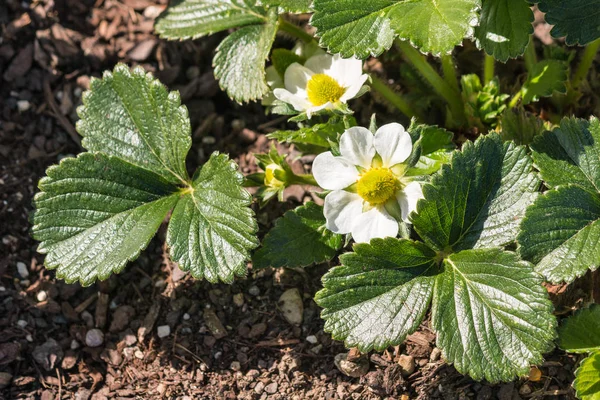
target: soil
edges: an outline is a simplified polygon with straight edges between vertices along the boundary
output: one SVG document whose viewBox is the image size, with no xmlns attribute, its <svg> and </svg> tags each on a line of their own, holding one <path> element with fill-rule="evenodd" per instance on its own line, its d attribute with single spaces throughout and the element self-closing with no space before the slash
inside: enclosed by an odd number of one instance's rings
<svg viewBox="0 0 600 400">
<path fill-rule="evenodd" d="M 161 41 L 153 33 L 153 20 L 166 7 L 166 0 L 1 0 L 0 15 L 0 398 L 9 399 L 263 399 L 525 399 L 574 399 L 571 383 L 578 359 L 555 349 L 529 378 L 498 385 L 472 381 L 441 360 L 428 320 L 402 345 L 361 356 L 351 351 L 348 357 L 359 370 L 357 378 L 345 375 L 334 364 L 335 356 L 348 351 L 324 332 L 319 308 L 312 299 L 329 264 L 297 270 L 249 270 L 248 277 L 227 285 L 196 281 L 167 259 L 164 226 L 145 252 L 122 273 L 88 287 L 65 284 L 43 267 L 43 260 L 29 234 L 32 199 L 46 167 L 82 150 L 74 126 L 77 106 L 92 77 L 97 77 L 120 61 L 145 67 L 172 89 L 179 91 L 192 119 L 194 143 L 188 159 L 190 171 L 203 163 L 214 149 L 231 154 L 245 174 L 256 170 L 252 153 L 269 150 L 265 133 L 285 126 L 285 119 L 266 116 L 260 104 L 239 105 L 230 101 L 214 80 L 210 59 L 223 34 L 181 43 Z M 305 187 L 287 190 L 285 203 L 272 202 L 256 212 L 264 234 L 277 216 L 314 196 Z M 297 289 L 302 299 L 301 324 L 291 325 L 281 313 L 280 296 L 289 289 Z M 366 125 L 372 112 L 377 111 L 383 119 L 409 121 L 388 111 L 373 95 L 363 96 L 359 122 Z M 549 287 L 560 310 L 567 310 L 583 297 L 584 288 Z M 301 171 L 309 158 L 297 157 L 294 167 Z M 377 72 L 381 65 L 371 60 L 369 67 Z M 299 153 L 288 147 L 293 159 Z M 386 62 L 397 63 L 391 56 Z"/>
</svg>

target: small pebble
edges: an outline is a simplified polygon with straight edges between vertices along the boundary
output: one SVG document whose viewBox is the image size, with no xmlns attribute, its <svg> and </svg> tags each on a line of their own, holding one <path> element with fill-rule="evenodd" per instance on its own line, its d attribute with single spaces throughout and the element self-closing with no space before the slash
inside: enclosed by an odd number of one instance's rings
<svg viewBox="0 0 600 400">
<path fill-rule="evenodd" d="M 136 350 L 134 354 L 136 358 L 141 359 L 145 358 L 144 357 L 144 356 L 143 352 L 138 349 L 139 350 Z"/>
<path fill-rule="evenodd" d="M 104 340 L 104 335 L 102 331 L 98 329 L 90 329 L 86 334 L 86 339 L 85 337 L 86 345 L 89 347 L 98 347 L 102 345 Z"/>
<path fill-rule="evenodd" d="M 27 334 L 29 335 L 26 335 L 26 340 L 29 342 L 33 342 L 33 338 L 31 334 Z"/>
<path fill-rule="evenodd" d="M 230 365 L 230 369 L 234 371 L 239 371 L 241 370 L 241 366 L 240 362 L 236 361 L 233 361 Z"/>
<path fill-rule="evenodd" d="M 278 385 L 277 382 L 272 382 L 274 383 L 271 383 L 265 387 L 265 392 L 270 393 L 268 394 L 273 394 L 277 392 Z"/>
<path fill-rule="evenodd" d="M 210 145 L 215 144 L 216 140 L 215 137 L 211 136 L 206 136 L 202 138 L 202 143 Z"/>
<path fill-rule="evenodd" d="M 161 288 L 166 286 L 166 282 L 164 280 L 160 279 L 158 280 L 154 283 L 155 288 L 156 287 L 157 288 Z"/>
<path fill-rule="evenodd" d="M 0 292 L 5 292 L 6 291 L 5 287 L 1 286 L 0 287 Z"/>
<path fill-rule="evenodd" d="M 76 340 L 72 340 L 70 346 L 71 349 L 74 350 L 78 349 L 80 346 L 79 342 Z"/>
<path fill-rule="evenodd" d="M 18 320 L 17 323 L 18 326 L 23 329 L 28 325 L 28 322 L 24 320 Z"/>
<path fill-rule="evenodd" d="M 163 338 L 169 336 L 171 332 L 170 330 L 170 326 L 168 325 L 162 325 L 164 326 L 159 326 L 157 329 L 157 333 L 160 338 Z"/>
<path fill-rule="evenodd" d="M 219 351 L 215 353 L 214 356 L 215 360 L 219 360 L 217 359 L 221 358 L 222 354 L 223 353 Z"/>
<path fill-rule="evenodd" d="M 188 313 L 186 313 L 183 315 L 183 319 L 187 321 L 188 319 L 189 321 L 191 317 L 190 316 Z"/>
<path fill-rule="evenodd" d="M 238 293 L 233 296 L 233 301 L 236 306 L 240 307 L 244 305 L 244 298 L 242 293 Z"/>
<path fill-rule="evenodd" d="M 258 296 L 260 294 L 260 290 L 255 284 L 248 289 L 249 294 L 253 296 Z"/>
<path fill-rule="evenodd" d="M 36 297 L 39 302 L 43 302 L 46 301 L 48 296 L 46 291 L 41 290 L 41 291 L 38 292 Z"/>
<path fill-rule="evenodd" d="M 17 264 L 16 264 L 19 275 L 24 279 L 29 277 L 29 272 L 25 263 L 21 262 L 17 262 Z"/>
<path fill-rule="evenodd" d="M 131 334 L 127 334 L 124 338 L 125 343 L 127 346 L 131 346 L 135 344 L 137 341 L 137 339 L 135 335 Z"/>
<path fill-rule="evenodd" d="M 314 344 L 318 343 L 318 340 L 316 336 L 315 335 L 311 335 L 306 337 L 306 341 L 312 344 Z"/>
<path fill-rule="evenodd" d="M 30 109 L 31 107 L 31 105 L 29 101 L 25 100 L 21 100 L 17 101 L 17 107 L 19 112 L 24 112 Z"/>
</svg>

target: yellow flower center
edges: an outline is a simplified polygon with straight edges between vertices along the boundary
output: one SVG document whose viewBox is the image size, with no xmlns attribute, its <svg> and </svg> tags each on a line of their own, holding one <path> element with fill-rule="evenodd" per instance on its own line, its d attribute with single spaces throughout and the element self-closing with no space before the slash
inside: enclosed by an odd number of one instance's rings
<svg viewBox="0 0 600 400">
<path fill-rule="evenodd" d="M 345 89 L 333 78 L 325 74 L 314 74 L 307 84 L 307 95 L 310 102 L 315 106 L 320 106 L 329 102 L 334 103 L 338 101 L 345 92 Z"/>
<path fill-rule="evenodd" d="M 377 205 L 385 203 L 390 199 L 395 196 L 396 192 L 401 188 L 401 183 L 389 168 L 372 168 L 363 173 L 357 183 L 357 193 L 366 201 L 373 205 Z"/>
<path fill-rule="evenodd" d="M 275 171 L 278 170 L 283 170 L 279 165 L 272 163 L 267 166 L 265 170 L 265 175 L 264 182 L 266 186 L 272 187 L 276 188 L 277 187 L 283 186 L 284 182 L 281 181 L 275 177 Z"/>
</svg>

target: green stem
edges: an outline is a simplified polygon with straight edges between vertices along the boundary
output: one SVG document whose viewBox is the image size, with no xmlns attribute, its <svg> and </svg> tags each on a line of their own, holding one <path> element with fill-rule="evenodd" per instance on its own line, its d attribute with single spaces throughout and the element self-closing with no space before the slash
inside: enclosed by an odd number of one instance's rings
<svg viewBox="0 0 600 400">
<path fill-rule="evenodd" d="M 417 114 L 412 108 L 410 104 L 402 97 L 393 91 L 389 86 L 376 76 L 371 75 L 372 82 L 371 87 L 376 91 L 383 97 L 391 104 L 397 108 L 402 113 L 410 118 L 417 115 Z"/>
<path fill-rule="evenodd" d="M 485 54 L 484 65 L 484 71 L 483 75 L 484 85 L 488 84 L 491 80 L 493 80 L 495 72 L 495 61 L 493 57 L 487 54 Z"/>
<path fill-rule="evenodd" d="M 428 81 L 441 97 L 445 99 L 448 104 L 451 111 L 452 115 L 457 121 L 459 125 L 463 124 L 465 120 L 463 101 L 460 92 L 456 90 L 441 77 L 427 61 L 424 56 L 407 42 L 398 40 L 396 42 L 397 46 L 401 51 L 408 62 L 412 64 L 423 77 L 424 79 Z"/>
<path fill-rule="evenodd" d="M 578 67 L 573 76 L 571 83 L 573 89 L 576 90 L 587 76 L 588 73 L 592 65 L 597 53 L 600 48 L 600 38 L 587 45 L 584 52 L 581 60 Z"/>
<path fill-rule="evenodd" d="M 522 90 L 519 90 L 513 97 L 509 103 L 509 108 L 511 108 L 511 109 L 516 107 L 518 103 L 521 98 L 522 94 Z"/>
<path fill-rule="evenodd" d="M 280 30 L 289 34 L 307 43 L 309 43 L 314 40 L 313 36 L 308 33 L 298 26 L 287 21 L 280 16 L 279 19 L 279 28 Z"/>
<path fill-rule="evenodd" d="M 319 186 L 312 174 L 293 174 L 295 175 L 289 177 L 288 179 L 288 183 L 291 184 L 298 184 L 302 185 L 304 184 L 306 185 Z"/>
<path fill-rule="evenodd" d="M 524 58 L 526 66 L 528 73 L 529 71 L 530 74 L 534 67 L 537 62 L 537 57 L 535 49 L 535 44 L 533 36 L 530 36 L 530 40 L 524 54 Z"/>
<path fill-rule="evenodd" d="M 455 66 L 453 59 L 451 55 L 442 55 L 441 58 L 442 68 L 445 81 L 457 92 L 461 92 L 460 91 L 458 83 L 458 79 Z"/>
</svg>

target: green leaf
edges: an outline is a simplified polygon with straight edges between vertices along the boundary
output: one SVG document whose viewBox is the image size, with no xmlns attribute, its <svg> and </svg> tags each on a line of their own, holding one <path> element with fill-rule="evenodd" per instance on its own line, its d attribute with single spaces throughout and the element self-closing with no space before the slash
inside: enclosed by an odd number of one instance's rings
<svg viewBox="0 0 600 400">
<path fill-rule="evenodd" d="M 313 0 L 262 0 L 261 3 L 268 7 L 281 7 L 282 12 L 301 13 L 306 13 L 310 12 L 310 6 Z"/>
<path fill-rule="evenodd" d="M 516 376 L 529 373 L 530 365 L 540 363 L 544 352 L 550 350 L 555 331 L 555 320 L 552 314 L 552 304 L 548 299 L 541 277 L 534 272 L 531 264 L 520 260 L 516 254 L 498 249 L 467 250 L 451 255 L 444 260 L 444 272 L 436 277 L 432 309 L 432 325 L 437 333 L 437 343 L 447 360 L 455 365 L 459 372 L 468 374 L 475 380 L 485 379 L 492 383 L 511 380 Z"/>
<path fill-rule="evenodd" d="M 134 260 L 147 245 L 178 198 L 175 187 L 158 175 L 119 159 L 102 154 L 82 153 L 76 158 L 63 159 L 60 164 L 49 168 L 46 177 L 39 181 L 40 193 L 36 194 L 34 202 L 36 209 L 33 219 L 33 237 L 41 242 L 37 251 L 47 254 L 44 262 L 49 269 L 57 269 L 57 277 L 71 283 L 79 280 L 83 286 L 91 285 L 96 279 L 105 280 L 113 273 L 121 272 L 128 261 Z"/>
<path fill-rule="evenodd" d="M 559 128 L 538 137 L 532 146 L 534 161 L 547 186 L 554 189 L 541 196 L 527 211 L 518 239 L 520 253 L 523 258 L 536 263 L 536 270 L 553 282 L 571 282 L 577 277 L 584 275 L 588 269 L 596 269 L 600 263 L 600 192 L 600 148 L 597 143 L 600 138 L 600 122 L 595 117 L 588 121 L 573 118 L 563 120 Z"/>
<path fill-rule="evenodd" d="M 545 18 L 547 23 L 554 26 L 551 31 L 552 36 L 556 38 L 565 37 L 566 45 L 584 45 L 600 37 L 600 26 L 599 22 L 600 16 L 600 0 L 541 0 L 538 4 L 538 8 L 545 13 Z"/>
<path fill-rule="evenodd" d="M 523 104 L 528 104 L 533 101 L 537 101 L 539 97 L 547 97 L 552 95 L 555 91 L 561 93 L 566 93 L 566 87 L 565 83 L 568 78 L 567 72 L 568 68 L 566 63 L 556 60 L 544 60 L 536 63 L 522 88 Z"/>
<path fill-rule="evenodd" d="M 341 259 L 343 265 L 332 269 L 323 277 L 324 288 L 316 294 L 315 301 L 324 309 L 321 315 L 326 321 L 324 329 L 332 334 L 335 339 L 344 340 L 347 347 L 358 347 L 361 351 L 366 352 L 372 349 L 382 350 L 391 345 L 400 344 L 407 335 L 415 331 L 424 317 L 430 302 L 433 289 L 434 275 L 437 271 L 434 261 L 435 253 L 424 244 L 403 239 L 387 238 L 385 239 L 373 239 L 370 244 L 355 244 L 353 253 L 344 254 Z"/>
<path fill-rule="evenodd" d="M 155 26 L 156 31 L 162 38 L 171 39 L 194 39 L 220 31 L 252 24 L 262 24 L 267 20 L 264 9 L 255 6 L 255 2 L 247 0 L 175 0 L 157 20 Z"/>
<path fill-rule="evenodd" d="M 277 16 L 276 12 L 270 12 L 268 21 L 263 24 L 246 26 L 236 31 L 223 40 L 218 47 L 213 61 L 215 77 L 219 80 L 220 87 L 226 91 L 231 98 L 239 102 L 245 102 L 258 99 L 270 90 L 266 81 L 265 70 L 265 63 L 271 49 L 278 27 Z"/>
<path fill-rule="evenodd" d="M 573 386 L 576 391 L 577 398 L 583 400 L 600 400 L 600 351 L 598 351 L 593 353 L 582 361 L 579 368 L 575 371 L 575 379 L 573 383 Z"/>
<path fill-rule="evenodd" d="M 173 260 L 179 262 L 181 270 L 188 271 L 196 278 L 205 278 L 211 282 L 223 281 L 230 284 L 236 276 L 246 276 L 246 262 L 249 258 L 250 251 L 258 245 L 256 237 L 257 225 L 252 211 L 248 206 L 251 202 L 251 195 L 242 188 L 243 176 L 237 170 L 236 164 L 225 155 L 214 153 L 194 178 L 191 192 L 180 199 L 171 217 L 167 233 L 167 240 Z"/>
<path fill-rule="evenodd" d="M 539 185 L 539 179 L 532 172 L 532 163 L 524 147 L 502 142 L 498 134 L 491 134 L 479 138 L 475 143 L 469 142 L 465 143 L 461 152 L 455 153 L 450 164 L 443 166 L 441 171 L 433 177 L 430 184 L 423 187 L 425 200 L 418 202 L 418 213 L 412 216 L 413 226 L 421 238 L 434 249 L 446 252 L 467 249 L 500 246 L 512 242 L 516 237 L 520 222 L 527 206 L 533 202 Z"/>
<path fill-rule="evenodd" d="M 518 145 L 530 145 L 533 141 L 535 137 L 543 133 L 544 131 L 543 121 L 538 117 L 522 109 L 515 110 L 507 108 L 503 113 L 500 119 L 501 127 L 500 135 L 504 141 L 513 141 Z"/>
<path fill-rule="evenodd" d="M 559 347 L 564 350 L 571 353 L 587 353 L 596 351 L 600 351 L 600 304 L 591 304 L 588 308 L 580 309 L 573 315 L 565 320 L 561 325 L 559 329 Z M 596 376 L 600 377 L 600 374 Z"/>
<path fill-rule="evenodd" d="M 501 62 L 505 62 L 510 58 L 515 58 L 523 54 L 529 41 L 529 36 L 533 31 L 532 23 L 534 19 L 533 11 L 530 9 L 530 5 L 525 0 L 483 0 L 482 4 L 481 17 L 479 26 L 475 28 L 475 35 L 477 47 L 485 50 L 485 52 Z"/>
<path fill-rule="evenodd" d="M 164 86 L 141 68 L 135 68 L 132 72 L 124 64 L 118 64 L 112 72 L 105 72 L 102 80 L 93 79 L 90 90 L 83 95 L 83 105 L 77 110 L 81 119 L 77 124 L 77 130 L 84 137 L 82 144 L 87 150 L 100 152 L 118 157 L 141 168 L 154 172 L 172 183 L 185 183 L 188 177 L 185 165 L 185 158 L 191 146 L 191 129 L 187 109 L 181 105 L 178 93 L 174 92 L 169 93 Z"/>
<path fill-rule="evenodd" d="M 403 39 L 408 39 L 423 52 L 430 52 L 435 54 L 448 53 L 467 36 L 471 35 L 477 19 L 477 10 L 480 5 L 480 0 L 447 0 L 440 2 L 433 0 L 396 1 L 390 0 L 378 0 L 366 2 L 359 0 L 315 0 L 313 6 L 315 12 L 310 23 L 317 28 L 317 35 L 321 38 L 319 43 L 333 53 L 340 53 L 345 57 L 355 56 L 359 58 L 366 58 L 370 55 L 375 56 L 390 48 L 394 38 L 398 36 Z"/>
<path fill-rule="evenodd" d="M 286 212 L 283 216 L 276 221 L 274 226 L 265 237 L 261 248 L 253 256 L 253 268 L 259 268 L 272 267 L 276 268 L 283 267 L 303 267 L 331 260 L 342 246 L 343 242 L 343 236 L 325 229 L 325 218 L 323 214 L 323 208 L 309 201 L 306 205 L 298 207 L 294 210 Z"/>
<path fill-rule="evenodd" d="M 296 130 L 287 130 L 277 131 L 267 134 L 267 138 L 276 140 L 280 142 L 288 143 L 305 144 L 313 145 L 325 148 L 330 148 L 330 141 L 337 141 L 339 135 L 345 131 L 343 120 L 338 121 L 330 121 L 325 123 L 302 127 Z"/>
<path fill-rule="evenodd" d="M 456 147 L 452 141 L 453 133 L 436 126 L 418 125 L 408 129 L 420 139 L 421 153 L 419 159 L 415 165 L 406 171 L 406 176 L 412 176 L 429 175 L 439 170 L 445 164 L 449 163 L 452 157 L 453 152 Z"/>
</svg>

